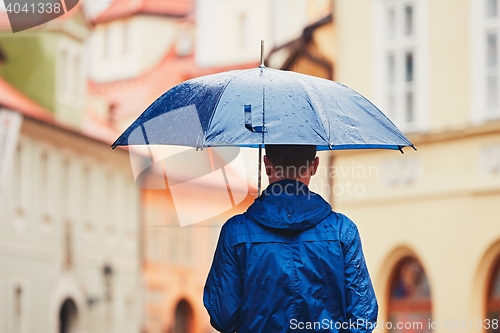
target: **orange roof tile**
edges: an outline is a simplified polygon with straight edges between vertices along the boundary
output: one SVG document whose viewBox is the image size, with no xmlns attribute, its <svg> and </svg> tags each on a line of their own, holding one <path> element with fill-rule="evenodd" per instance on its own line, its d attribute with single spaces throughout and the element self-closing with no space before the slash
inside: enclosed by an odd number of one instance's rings
<svg viewBox="0 0 500 333">
<path fill-rule="evenodd" d="M 181 58 L 166 56 L 157 67 L 135 78 L 131 79 L 101 84 L 93 82 L 89 82 L 89 93 L 103 96 L 114 108 L 114 116 L 118 117 L 138 115 L 157 98 L 162 95 L 165 91 L 184 80 L 184 73 L 192 66 L 193 62 L 192 57 Z"/>
<path fill-rule="evenodd" d="M 138 14 L 163 15 L 180 17 L 185 16 L 190 13 L 194 5 L 194 0 L 114 0 L 111 5 L 96 17 L 93 21 L 94 24 L 113 20 Z"/>
<path fill-rule="evenodd" d="M 3 29 L 1 30 L 7 29 L 11 30 L 11 27 L 7 12 L 1 11 L 0 12 L 0 29 Z"/>
<path fill-rule="evenodd" d="M 92 115 L 90 112 L 86 112 L 83 123 L 80 129 L 72 128 L 59 122 L 51 112 L 41 106 L 7 82 L 4 78 L 0 77 L 0 106 L 19 113 L 25 116 L 36 119 L 56 127 L 100 141 L 110 145 L 116 138 L 119 134 L 117 130 L 112 127 L 106 122 Z"/>
<path fill-rule="evenodd" d="M 178 57 L 172 49 L 156 67 L 141 75 L 135 78 L 126 80 L 106 83 L 89 82 L 89 93 L 104 97 L 114 108 L 115 116 L 119 119 L 121 118 L 136 117 L 144 111 L 148 106 L 169 89 L 178 84 L 186 80 L 203 75 L 229 70 L 256 67 L 259 63 L 244 64 L 221 67 L 200 68 L 195 65 L 194 56 L 184 57 Z"/>
</svg>

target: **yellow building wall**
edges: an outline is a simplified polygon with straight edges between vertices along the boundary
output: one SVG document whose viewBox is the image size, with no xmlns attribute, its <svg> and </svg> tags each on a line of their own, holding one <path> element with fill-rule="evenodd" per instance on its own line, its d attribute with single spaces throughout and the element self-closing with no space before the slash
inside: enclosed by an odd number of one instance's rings
<svg viewBox="0 0 500 333">
<path fill-rule="evenodd" d="M 433 131 L 466 126 L 470 119 L 471 79 L 470 67 L 471 27 L 470 6 L 468 0 L 452 0 L 432 1 L 426 0 L 425 20 L 426 24 L 425 47 L 420 55 L 428 59 L 428 68 L 424 70 L 429 78 L 427 93 L 429 118 L 427 122 L 428 129 Z M 374 14 L 376 2 L 381 0 L 360 0 L 356 1 L 336 0 L 334 8 L 334 15 L 339 48 L 336 64 L 336 75 L 335 80 L 347 85 L 372 100 L 375 98 L 374 88 L 377 83 L 375 76 L 375 40 L 374 35 L 375 23 Z"/>
<path fill-rule="evenodd" d="M 429 79 L 429 127 L 433 130 L 439 130 L 466 126 L 471 119 L 470 106 L 471 93 L 470 89 L 471 75 L 470 67 L 471 47 L 471 21 L 469 0 L 451 0 L 431 1 L 427 0 L 428 9 L 427 14 L 428 29 L 427 30 L 429 67 L 428 71 Z"/>
<path fill-rule="evenodd" d="M 336 37 L 338 46 L 335 76 L 334 80 L 340 82 L 361 93 L 369 99 L 373 99 L 373 77 L 374 73 L 373 62 L 373 40 L 372 33 L 373 29 L 372 10 L 373 5 L 370 0 L 358 0 L 354 1 L 342 0 L 338 0 L 334 2 L 334 23 L 336 27 Z"/>
<path fill-rule="evenodd" d="M 387 321 L 387 306 L 390 278 L 394 265 L 406 255 L 414 255 L 422 264 L 430 284 L 432 303 L 432 320 L 439 323 L 435 332 L 447 332 L 451 329 L 443 327 L 447 320 L 476 320 L 485 318 L 486 290 L 492 264 L 500 253 L 500 173 L 487 173 L 484 164 L 485 149 L 492 145 L 500 145 L 500 122 L 492 122 L 477 126 L 472 126 L 471 93 L 471 25 L 470 3 L 466 0 L 427 1 L 425 14 L 427 25 L 424 50 L 428 65 L 426 86 L 428 118 L 425 131 L 408 135 L 419 151 L 406 148 L 404 156 L 396 151 L 366 151 L 334 152 L 333 206 L 335 210 L 343 213 L 353 219 L 360 229 L 365 254 L 380 305 L 379 320 Z M 373 36 L 375 0 L 335 0 L 334 13 L 338 46 L 335 65 L 335 79 L 358 91 L 371 100 L 375 97 L 375 40 Z M 469 326 L 460 332 L 482 332 Z"/>
<path fill-rule="evenodd" d="M 335 164 L 340 178 L 333 179 L 339 193 L 343 187 L 343 194 L 334 196 L 334 209 L 348 215 L 358 225 L 362 237 L 365 254 L 381 308 L 379 319 L 387 321 L 387 299 L 390 275 L 398 259 L 407 254 L 413 254 L 421 262 L 430 284 L 433 310 L 433 321 L 444 323 L 449 320 L 486 318 L 483 309 L 477 306 L 473 308 L 470 304 L 485 304 L 485 298 L 478 283 L 487 285 L 486 277 L 478 279 L 481 263 L 489 255 L 490 248 L 500 241 L 500 174 L 489 175 L 482 171 L 479 159 L 483 147 L 493 142 L 500 143 L 500 136 L 496 134 L 487 134 L 476 137 L 418 145 L 419 149 L 416 153 L 409 151 L 400 157 L 398 152 L 335 153 Z M 417 158 L 419 176 L 413 183 L 389 185 L 385 179 L 388 175 L 387 163 L 406 158 Z M 367 178 L 359 177 L 363 168 L 368 168 Z M 358 190 L 347 193 L 348 185 Z M 356 172 L 352 174 L 354 164 Z"/>
</svg>

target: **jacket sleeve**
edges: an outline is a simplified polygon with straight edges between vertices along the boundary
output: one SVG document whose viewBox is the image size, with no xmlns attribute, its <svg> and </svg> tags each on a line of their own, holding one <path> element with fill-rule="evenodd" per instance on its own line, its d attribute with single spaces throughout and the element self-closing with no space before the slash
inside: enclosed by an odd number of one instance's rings
<svg viewBox="0 0 500 333">
<path fill-rule="evenodd" d="M 212 264 L 205 286 L 203 299 L 204 305 L 210 316 L 211 325 L 220 332 L 235 332 L 237 327 L 239 310 L 242 294 L 242 284 L 239 272 L 235 250 L 229 243 L 229 236 L 226 228 L 228 224 L 227 222 L 223 227 L 221 231 Z"/>
<path fill-rule="evenodd" d="M 378 305 L 363 253 L 360 237 L 357 228 L 353 222 L 349 220 L 350 224 L 345 238 L 344 257 L 346 305 L 346 319 L 349 324 L 349 332 L 372 332 L 376 325 L 378 310 Z"/>
</svg>

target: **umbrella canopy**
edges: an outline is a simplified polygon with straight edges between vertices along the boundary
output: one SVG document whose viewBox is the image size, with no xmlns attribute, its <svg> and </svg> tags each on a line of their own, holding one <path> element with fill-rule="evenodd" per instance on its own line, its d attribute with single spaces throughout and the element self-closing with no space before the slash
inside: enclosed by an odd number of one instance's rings
<svg viewBox="0 0 500 333">
<path fill-rule="evenodd" d="M 224 146 L 261 147 L 267 144 L 299 144 L 316 145 L 318 150 L 357 149 L 399 149 L 413 145 L 385 115 L 369 101 L 357 92 L 337 82 L 288 71 L 275 70 L 262 65 L 255 69 L 229 71 L 188 80 L 172 88 L 150 105 L 125 131 L 113 144 L 113 149 L 117 146 L 152 144 L 157 145 L 179 145 L 199 148 Z"/>
</svg>

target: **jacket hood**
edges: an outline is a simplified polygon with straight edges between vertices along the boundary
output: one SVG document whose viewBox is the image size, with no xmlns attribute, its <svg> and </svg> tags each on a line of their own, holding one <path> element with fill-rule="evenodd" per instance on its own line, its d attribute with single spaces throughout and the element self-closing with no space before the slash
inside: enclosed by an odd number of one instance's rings
<svg viewBox="0 0 500 333">
<path fill-rule="evenodd" d="M 307 186 L 300 181 L 287 179 L 270 184 L 262 194 L 248 209 L 245 214 L 254 221 L 260 224 L 271 228 L 288 230 L 293 231 L 305 230 L 317 224 L 330 214 L 332 210 L 331 205 L 323 199 L 320 195 L 309 190 Z"/>
</svg>

